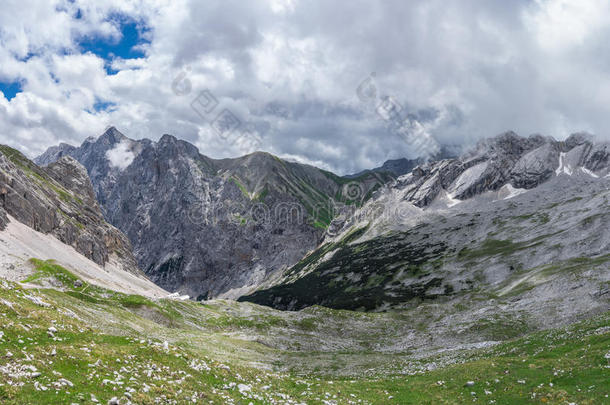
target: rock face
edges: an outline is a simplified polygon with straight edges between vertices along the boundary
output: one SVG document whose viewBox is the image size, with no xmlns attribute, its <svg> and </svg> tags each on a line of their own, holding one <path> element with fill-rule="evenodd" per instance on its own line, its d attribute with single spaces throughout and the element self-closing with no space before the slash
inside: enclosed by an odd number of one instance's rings
<svg viewBox="0 0 610 405">
<path fill-rule="evenodd" d="M 97 139 L 88 139 L 78 148 L 62 147 L 64 151 L 86 167 L 106 219 L 127 234 L 135 249 L 135 256 L 147 275 L 162 288 L 201 299 L 216 297 L 235 298 L 284 279 L 289 268 L 322 243 L 335 243 L 334 235 L 345 235 L 363 224 L 356 218 L 366 210 L 374 211 L 377 203 L 392 200 L 392 207 L 408 208 L 407 218 L 421 210 L 446 209 L 487 193 L 508 196 L 537 188 L 560 175 L 581 175 L 587 178 L 603 178 L 608 175 L 608 144 L 596 143 L 587 134 L 575 134 L 562 143 L 538 134 L 525 138 L 510 132 L 482 141 L 472 150 L 459 157 L 426 162 L 415 167 L 411 172 L 396 179 L 386 171 L 373 171 L 349 178 L 337 176 L 310 166 L 287 162 L 266 153 L 255 153 L 236 159 L 212 159 L 199 153 L 196 147 L 166 134 L 157 143 L 146 139 L 134 141 L 112 128 Z M 58 152 L 50 150 L 37 161 L 48 164 Z M 402 221 L 385 219 L 385 227 Z M 381 226 L 372 228 L 378 235 L 385 232 Z M 414 252 L 409 255 L 427 257 L 425 252 Z"/>
<path fill-rule="evenodd" d="M 373 311 L 415 306 L 422 301 L 444 302 L 458 296 L 475 292 L 489 296 L 522 296 L 529 300 L 529 306 L 564 307 L 581 315 L 590 309 L 563 300 L 566 291 L 577 287 L 586 289 L 585 295 L 598 296 L 610 280 L 610 179 L 595 178 L 581 172 L 574 177 L 556 176 L 532 190 L 511 198 L 498 200 L 498 192 L 478 196 L 448 209 L 403 210 L 409 214 L 401 216 L 389 202 L 385 223 L 374 217 L 353 226 L 337 237 L 328 241 L 286 272 L 276 283 L 239 299 L 284 310 L 299 310 L 314 304 L 342 309 Z M 596 297 L 597 306 L 605 310 L 610 310 L 610 295 Z"/>
<path fill-rule="evenodd" d="M 609 170 L 609 159 L 610 145 L 606 143 L 594 143 L 591 137 L 581 134 L 574 134 L 564 142 L 558 142 L 553 139 L 535 135 L 526 138 L 518 136 L 512 131 L 481 142 L 471 151 L 458 158 L 431 162 L 417 167 L 410 173 L 399 178 L 393 187 L 403 194 L 405 201 L 411 202 L 418 207 L 427 207 L 444 191 L 453 199 L 464 200 L 488 191 L 495 191 L 509 184 L 515 188 L 532 189 L 547 181 L 559 170 L 581 167 L 588 170 L 597 176 L 607 174 Z"/>
<path fill-rule="evenodd" d="M 64 243 L 73 247 L 79 252 L 96 263 L 103 266 L 111 259 L 117 262 L 121 268 L 135 274 L 141 274 L 132 253 L 132 248 L 126 236 L 105 221 L 95 197 L 86 169 L 74 159 L 68 156 L 61 157 L 58 161 L 44 168 L 40 168 L 17 151 L 5 146 L 0 146 L 0 226 L 5 227 L 9 215 L 18 221 L 39 232 L 51 234 Z"/>
<path fill-rule="evenodd" d="M 344 309 L 376 310 L 412 305 L 422 300 L 447 299 L 458 293 L 478 290 L 491 294 L 510 293 L 514 288 L 541 285 L 539 301 L 552 300 L 562 301 L 562 290 L 571 283 L 572 274 L 585 274 L 595 280 L 587 287 L 592 295 L 610 278 L 610 169 L 608 165 L 608 143 L 596 143 L 588 136 L 577 134 L 562 142 L 539 136 L 524 138 L 508 133 L 480 143 L 474 150 L 458 158 L 428 163 L 419 167 L 378 192 L 350 217 L 336 221 L 336 232 L 326 238 L 321 246 L 275 280 L 254 293 L 239 299 L 282 309 L 297 310 L 315 304 Z"/>
<path fill-rule="evenodd" d="M 49 164 L 57 161 L 63 157 L 68 156 L 76 149 L 74 146 L 64 143 L 60 143 L 59 145 L 50 147 L 45 153 L 35 159 L 33 162 L 40 166 L 45 166 Z"/>
<path fill-rule="evenodd" d="M 112 127 L 96 140 L 88 139 L 80 147 L 69 150 L 69 154 L 86 167 L 98 200 L 108 221 L 126 233 L 134 246 L 135 256 L 149 278 L 164 288 L 201 299 L 220 296 L 237 297 L 251 290 L 265 280 L 292 265 L 317 246 L 334 215 L 336 203 L 359 204 L 393 177 L 386 174 L 368 173 L 354 179 L 355 187 L 348 180 L 310 166 L 287 162 L 266 153 L 254 153 L 240 158 L 215 160 L 200 154 L 196 147 L 167 134 L 157 142 L 129 139 Z M 45 153 L 37 162 L 50 164 L 54 153 Z"/>
<path fill-rule="evenodd" d="M 512 183 L 515 187 L 528 189 L 536 187 L 539 183 L 547 180 L 554 175 L 557 168 L 560 151 L 557 145 L 549 142 L 523 155 L 516 163 L 511 172 Z"/>
</svg>

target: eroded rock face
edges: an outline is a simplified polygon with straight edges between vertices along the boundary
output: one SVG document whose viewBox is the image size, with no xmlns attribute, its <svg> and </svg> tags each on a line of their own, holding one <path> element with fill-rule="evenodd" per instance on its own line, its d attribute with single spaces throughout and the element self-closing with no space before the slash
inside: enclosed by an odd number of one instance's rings
<svg viewBox="0 0 610 405">
<path fill-rule="evenodd" d="M 458 200 L 466 200 L 487 191 L 495 191 L 508 184 L 516 188 L 532 189 L 547 181 L 556 174 L 561 165 L 565 165 L 567 174 L 577 168 L 585 168 L 597 176 L 605 175 L 609 172 L 610 148 L 607 143 L 595 143 L 593 138 L 586 134 L 574 134 L 562 143 L 553 139 L 536 135 L 525 138 L 510 132 L 481 142 L 470 152 L 458 158 L 429 163 L 416 167 L 413 172 L 399 178 L 393 187 L 403 190 L 405 200 L 419 207 L 425 207 L 432 203 L 443 190 Z"/>
<path fill-rule="evenodd" d="M 606 168 L 610 167 L 610 143 L 604 143 L 602 144 L 597 144 L 593 146 L 585 160 L 584 165 L 587 169 L 595 172 L 599 172 Z"/>
<path fill-rule="evenodd" d="M 50 164 L 46 168 L 46 172 L 55 180 L 68 190 L 78 196 L 83 202 L 86 207 L 101 214 L 90 179 L 86 170 L 80 163 L 70 156 L 65 156 Z"/>
<path fill-rule="evenodd" d="M 523 155 L 517 162 L 511 171 L 511 177 L 512 183 L 515 187 L 529 189 L 533 188 L 545 181 L 555 174 L 558 164 L 560 152 L 556 144 L 549 142 Z"/>
<path fill-rule="evenodd" d="M 237 297 L 259 285 L 262 281 L 292 265 L 317 246 L 334 214 L 333 202 L 350 200 L 344 190 L 347 180 L 313 167 L 284 161 L 266 153 L 254 153 L 240 158 L 215 160 L 200 154 L 195 146 L 166 134 L 157 142 L 129 139 L 112 127 L 96 140 L 88 140 L 69 154 L 86 167 L 106 219 L 126 233 L 133 244 L 138 262 L 149 278 L 162 287 L 201 299 L 220 296 Z M 362 200 L 371 192 L 393 178 L 385 174 L 367 173 L 353 180 L 358 182 L 355 199 Z"/>
<path fill-rule="evenodd" d="M 352 223 L 350 210 L 334 203 L 352 202 L 344 187 L 351 182 L 357 183 L 356 195 L 362 201 L 374 201 L 388 192 L 421 209 L 426 209 L 444 196 L 456 204 L 490 191 L 497 191 L 503 188 L 530 189 L 545 183 L 560 171 L 571 173 L 577 168 L 590 168 L 591 175 L 604 176 L 608 173 L 608 147 L 595 143 L 586 134 L 575 134 L 562 143 L 539 135 L 524 138 L 510 132 L 481 142 L 471 151 L 459 157 L 424 163 L 395 180 L 376 172 L 367 172 L 358 177 L 342 178 L 310 166 L 287 162 L 265 153 L 254 153 L 240 158 L 215 160 L 200 154 L 195 146 L 165 134 L 157 143 L 146 139 L 134 141 L 112 128 L 97 139 L 88 139 L 80 147 L 66 150 L 87 169 L 96 197 L 107 220 L 126 233 L 133 244 L 138 262 L 152 280 L 166 289 L 201 298 L 241 296 L 281 274 L 323 241 L 327 230 L 334 235 L 341 232 Z M 49 152 L 42 160 L 47 161 L 55 155 Z"/>
<path fill-rule="evenodd" d="M 75 151 L 76 147 L 65 143 L 60 143 L 59 145 L 50 147 L 47 151 L 38 157 L 34 159 L 34 163 L 40 166 L 45 166 L 49 164 L 57 161 L 63 157 L 68 156 Z"/>
<path fill-rule="evenodd" d="M 0 157 L 0 224 L 6 225 L 9 215 L 33 229 L 40 232 L 53 235 L 66 244 L 72 246 L 86 257 L 103 266 L 111 259 L 116 260 L 122 268 L 136 274 L 141 273 L 131 252 L 132 248 L 126 236 L 105 221 L 95 197 L 86 169 L 74 159 L 68 156 L 61 157 L 58 161 L 45 168 L 40 168 L 17 151 L 2 146 Z"/>
</svg>

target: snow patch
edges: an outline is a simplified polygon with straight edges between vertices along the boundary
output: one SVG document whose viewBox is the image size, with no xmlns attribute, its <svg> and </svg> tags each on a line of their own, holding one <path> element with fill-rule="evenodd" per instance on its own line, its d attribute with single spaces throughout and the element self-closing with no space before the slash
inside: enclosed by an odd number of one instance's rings
<svg viewBox="0 0 610 405">
<path fill-rule="evenodd" d="M 446 193 L 446 197 L 448 201 L 447 203 L 447 207 L 452 207 L 462 202 L 461 200 L 455 198 L 454 195 L 450 194 L 451 193 Z"/>
<path fill-rule="evenodd" d="M 135 154 L 131 149 L 131 144 L 129 140 L 123 140 L 114 147 L 116 148 L 106 151 L 106 157 L 109 161 L 111 166 L 122 170 L 126 169 L 132 163 L 135 158 Z"/>
<path fill-rule="evenodd" d="M 566 153 L 562 152 L 561 151 L 559 158 L 559 166 L 556 170 L 556 176 L 558 176 L 563 173 L 564 174 L 568 174 L 566 175 L 572 176 L 573 172 L 573 170 L 569 164 L 564 164 L 564 160 L 566 156 Z"/>
<path fill-rule="evenodd" d="M 517 188 L 513 187 L 510 183 L 503 186 L 500 190 L 500 195 L 504 195 L 502 194 L 509 193 L 501 199 L 506 200 L 507 200 L 515 197 L 519 195 L 527 192 L 529 190 Z"/>
<path fill-rule="evenodd" d="M 595 178 L 599 178 L 599 176 L 584 167 L 581 167 L 581 170 L 586 174 L 590 175 L 590 176 Z"/>
<path fill-rule="evenodd" d="M 166 297 L 169 299 L 182 301 L 186 301 L 190 299 L 190 296 L 188 295 L 181 295 L 177 292 L 170 294 Z"/>
</svg>

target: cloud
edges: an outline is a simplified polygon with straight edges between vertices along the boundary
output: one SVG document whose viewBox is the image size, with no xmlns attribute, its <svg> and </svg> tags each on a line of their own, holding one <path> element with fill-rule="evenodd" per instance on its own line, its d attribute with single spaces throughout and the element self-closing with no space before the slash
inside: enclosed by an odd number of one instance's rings
<svg viewBox="0 0 610 405">
<path fill-rule="evenodd" d="M 124 140 L 116 145 L 113 149 L 107 151 L 106 156 L 109 161 L 111 166 L 122 170 L 126 169 L 132 163 L 135 158 L 135 154 L 131 149 L 130 140 Z"/>
<path fill-rule="evenodd" d="M 412 124 L 444 143 L 463 144 L 511 129 L 525 135 L 536 132 L 561 138 L 581 129 L 609 138 L 610 128 L 606 108 L 610 99 L 610 53 L 605 45 L 610 29 L 610 6 L 603 0 L 519 0 L 501 3 L 478 0 L 383 1 L 263 0 L 254 1 L 134 0 L 109 0 L 101 3 L 93 0 L 6 0 L 0 15 L 0 83 L 20 83 L 20 92 L 10 99 L 0 96 L 0 141 L 18 147 L 32 157 L 60 141 L 75 144 L 113 124 L 130 137 L 157 139 L 166 132 L 195 143 L 203 153 L 215 157 L 231 157 L 259 149 L 304 162 L 312 162 L 343 174 L 382 164 L 383 160 L 418 154 L 416 148 L 390 130 L 375 108 L 360 100 L 355 89 L 373 73 L 378 100 L 389 95 L 398 102 Z M 224 108 L 232 112 L 241 125 L 230 136 L 214 130 L 214 122 Z M 193 100 L 205 89 L 214 98 L 215 108 L 203 114 L 192 109 Z"/>
</svg>

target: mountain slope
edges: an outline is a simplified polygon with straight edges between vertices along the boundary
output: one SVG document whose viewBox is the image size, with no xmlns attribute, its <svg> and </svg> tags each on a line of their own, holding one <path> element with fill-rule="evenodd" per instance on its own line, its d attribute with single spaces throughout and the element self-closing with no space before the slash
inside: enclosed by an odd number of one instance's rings
<svg viewBox="0 0 610 405">
<path fill-rule="evenodd" d="M 0 216 L 4 218 L 0 224 L 2 228 L 6 227 L 8 215 L 36 231 L 46 234 L 51 234 L 64 243 L 73 247 L 80 253 L 102 266 L 114 259 L 122 268 L 135 274 L 141 274 L 131 252 L 131 245 L 124 235 L 105 221 L 102 215 L 86 171 L 80 164 L 70 157 L 64 157 L 45 168 L 40 168 L 26 158 L 20 152 L 2 145 L 0 151 Z"/>
<path fill-rule="evenodd" d="M 607 144 L 594 144 L 579 135 L 560 143 L 544 138 L 521 138 L 508 134 L 492 140 L 459 159 L 437 162 L 418 168 L 381 191 L 351 217 L 344 220 L 337 235 L 328 237 L 323 245 L 277 279 L 254 293 L 239 299 L 278 308 L 294 310 L 316 305 L 345 309 L 376 310 L 416 306 L 423 302 L 443 303 L 450 299 L 474 311 L 480 309 L 471 299 L 475 292 L 494 300 L 511 299 L 514 311 L 522 311 L 539 324 L 564 323 L 610 309 L 610 182 Z M 507 308 L 492 306 L 488 312 L 503 314 Z M 549 154 L 555 159 L 538 159 Z"/>
<path fill-rule="evenodd" d="M 0 276 L 15 281 L 21 281 L 32 273 L 31 258 L 53 259 L 74 271 L 87 282 L 127 292 L 143 294 L 149 296 L 166 296 L 166 292 L 145 278 L 139 269 L 131 251 L 131 246 L 125 235 L 104 220 L 85 169 L 73 159 L 66 156 L 43 169 L 38 167 L 17 151 L 0 145 L 0 216 L 1 220 L 0 241 Z"/>
<path fill-rule="evenodd" d="M 609 173 L 610 155 L 610 143 L 594 143 L 587 134 L 574 134 L 563 142 L 537 135 L 524 138 L 510 132 L 499 136 L 482 141 L 473 150 L 457 159 L 450 159 L 429 163 L 418 167 L 411 173 L 401 177 L 393 188 L 401 192 L 404 200 L 418 207 L 426 207 L 444 193 L 449 199 L 464 200 L 487 191 L 496 191 L 508 185 L 517 188 L 529 189 L 534 188 L 553 177 L 557 170 L 571 173 L 576 170 L 602 177 Z"/>
<path fill-rule="evenodd" d="M 466 202 L 455 209 L 408 213 L 412 225 L 390 230 L 385 223 L 373 223 L 353 230 L 324 245 L 288 271 L 277 285 L 242 299 L 283 309 L 297 309 L 316 304 L 337 308 L 371 310 L 404 305 L 413 305 L 420 300 L 451 297 L 461 292 L 480 288 L 492 294 L 508 293 L 520 284 L 533 286 L 550 281 L 557 282 L 557 290 L 552 293 L 560 296 L 562 287 L 571 284 L 558 269 L 567 268 L 577 271 L 593 271 L 591 284 L 587 287 L 593 294 L 607 278 L 610 267 L 610 209 L 608 203 L 610 196 L 607 182 L 584 179 L 578 184 L 572 184 L 566 179 L 557 179 L 533 191 L 505 200 L 499 199 L 497 194 Z M 379 221 L 398 219 L 390 216 Z M 548 298 L 540 294 L 540 300 Z"/>
<path fill-rule="evenodd" d="M 241 158 L 215 160 L 200 154 L 196 147 L 166 134 L 157 143 L 146 139 L 136 141 L 129 139 L 112 127 L 97 139 L 88 139 L 79 148 L 64 150 L 86 167 L 106 219 L 124 232 L 133 244 L 139 264 L 153 281 L 166 289 L 179 291 L 200 299 L 218 296 L 236 297 L 253 289 L 263 281 L 298 261 L 308 252 L 316 247 L 335 214 L 335 202 L 358 205 L 393 177 L 386 174 L 366 174 L 358 178 L 355 192 L 350 193 L 348 180 L 310 166 L 287 162 L 266 153 L 255 153 Z M 49 164 L 58 153 L 51 151 L 36 160 L 41 164 Z"/>
</svg>

